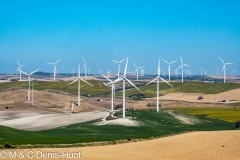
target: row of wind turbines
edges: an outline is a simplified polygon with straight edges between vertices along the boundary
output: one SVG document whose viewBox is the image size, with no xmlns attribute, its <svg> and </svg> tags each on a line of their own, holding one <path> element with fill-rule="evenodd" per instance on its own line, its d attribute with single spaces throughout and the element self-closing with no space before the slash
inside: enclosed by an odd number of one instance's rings
<svg viewBox="0 0 240 160">
<path fill-rule="evenodd" d="M 139 91 L 141 92 L 127 77 L 127 71 L 128 61 L 128 57 L 118 62 L 114 60 L 111 59 L 112 61 L 118 65 L 118 74 L 117 79 L 113 80 L 111 80 L 105 76 L 103 75 L 101 75 L 109 81 L 108 85 L 112 84 L 112 92 L 111 99 L 112 97 L 111 104 L 111 110 L 114 110 L 113 105 L 114 96 L 115 92 L 115 83 L 117 83 L 121 81 L 123 82 L 123 88 L 122 86 L 123 92 L 123 118 L 125 118 L 125 107 L 126 109 L 125 102 L 125 85 L 126 81 L 134 87 Z M 161 80 L 168 84 L 169 86 L 173 87 L 172 85 L 163 79 L 160 75 L 160 59 L 158 60 L 157 77 L 148 83 L 145 85 L 147 85 L 154 82 L 155 81 L 157 81 L 157 107 L 157 113 L 159 110 L 159 80 Z M 78 77 L 73 81 L 66 86 L 68 86 L 72 84 L 77 81 L 78 81 L 78 106 L 80 106 L 80 81 L 82 81 L 92 86 L 92 85 L 80 77 L 80 65 L 79 63 L 78 70 Z M 30 101 L 30 81 L 31 81 L 30 77 L 33 73 L 37 72 L 40 68 L 30 73 L 26 73 L 20 69 L 24 66 L 26 65 L 22 65 L 17 61 L 19 65 L 19 66 L 18 70 L 22 73 L 28 76 L 28 101 Z M 122 63 L 125 59 L 126 60 L 126 64 L 125 66 L 124 73 L 121 77 L 120 74 L 120 63 Z M 178 69 L 182 68 L 182 83 L 184 82 L 183 79 L 183 70 L 184 66 L 189 67 L 191 67 L 189 65 L 185 64 L 180 56 L 181 65 L 180 65 Z M 225 78 L 226 66 L 234 63 L 226 63 L 219 57 L 223 64 L 224 64 L 222 69 L 224 72 L 224 84 L 225 82 Z M 166 60 L 162 59 L 165 62 L 169 65 L 168 70 L 169 80 L 167 81 L 171 81 L 170 76 L 170 65 L 178 60 L 175 60 L 171 62 L 167 62 Z M 60 60 L 60 59 L 55 62 L 56 63 L 46 62 L 53 65 L 54 65 L 54 81 L 55 79 L 56 69 L 56 65 Z M 82 68 L 86 71 L 87 67 L 86 64 L 87 64 L 85 60 L 83 58 L 84 62 L 84 67 Z M 134 63 L 133 63 L 136 68 L 138 68 Z M 86 80 L 86 72 L 85 73 L 85 78 Z M 21 73 L 20 75 L 20 81 L 21 79 Z M 33 99 L 32 102 L 33 104 Z"/>
</svg>

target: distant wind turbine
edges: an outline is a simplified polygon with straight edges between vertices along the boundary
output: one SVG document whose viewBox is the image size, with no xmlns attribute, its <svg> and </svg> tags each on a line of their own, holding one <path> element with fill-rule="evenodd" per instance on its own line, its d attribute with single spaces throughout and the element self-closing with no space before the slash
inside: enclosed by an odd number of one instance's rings
<svg viewBox="0 0 240 160">
<path fill-rule="evenodd" d="M 147 85 L 155 81 L 156 79 L 157 81 L 157 112 L 159 112 L 159 80 L 162 80 L 163 81 L 172 87 L 174 87 L 162 78 L 160 76 L 160 60 L 159 58 L 158 65 L 158 76 L 154 79 L 148 83 L 145 85 Z"/>
<path fill-rule="evenodd" d="M 20 82 L 21 80 L 21 67 L 25 66 L 26 65 L 21 65 L 17 59 L 17 62 L 19 66 L 17 70 L 19 71 L 20 75 Z"/>
<path fill-rule="evenodd" d="M 181 56 L 180 55 L 181 64 L 179 68 L 178 69 L 182 68 L 182 84 L 183 82 L 183 68 L 184 66 L 191 67 L 188 65 L 183 63 Z"/>
<path fill-rule="evenodd" d="M 226 63 L 219 57 L 223 64 L 223 66 L 222 70 L 224 73 L 224 84 L 226 81 L 226 66 L 230 64 L 234 64 L 232 63 Z"/>
<path fill-rule="evenodd" d="M 77 81 L 78 81 L 78 106 L 80 106 L 80 82 L 81 80 L 86 83 L 90 85 L 91 87 L 92 85 L 91 84 L 84 80 L 80 77 L 80 65 L 79 63 L 78 74 L 78 78 L 73 81 L 66 86 L 68 86 Z"/>
<path fill-rule="evenodd" d="M 110 80 L 110 79 L 103 75 L 102 76 L 108 80 L 112 86 L 112 90 L 111 99 L 111 110 L 113 111 L 114 110 L 113 106 L 113 102 L 115 93 L 115 83 L 116 79 L 115 81 Z M 118 80 L 118 79 L 117 78 L 117 80 Z"/>
<path fill-rule="evenodd" d="M 137 81 L 138 79 L 138 69 L 144 68 L 142 67 L 137 67 L 133 62 L 133 66 L 134 65 L 136 69 L 135 72 L 137 75 Z"/>
<path fill-rule="evenodd" d="M 21 72 L 26 75 L 28 76 L 28 101 L 30 101 L 30 85 L 31 87 L 30 82 L 30 77 L 33 73 L 37 72 L 40 68 L 30 73 L 29 74 L 22 71 Z"/>
<path fill-rule="evenodd" d="M 55 77 L 57 72 L 56 68 L 56 64 L 60 61 L 61 58 L 54 63 L 50 62 L 46 62 L 53 65 L 54 65 L 54 74 L 53 72 L 54 76 L 54 79 L 53 79 L 55 82 Z"/>
<path fill-rule="evenodd" d="M 178 60 L 175 60 L 171 62 L 170 63 L 163 59 L 162 60 L 164 61 L 169 65 L 168 68 L 169 82 L 170 80 L 170 65 Z"/>
<path fill-rule="evenodd" d="M 87 78 L 87 63 L 83 57 L 82 58 L 84 62 L 84 65 L 83 70 L 85 70 L 85 81 Z"/>
<path fill-rule="evenodd" d="M 112 59 L 109 59 L 112 61 L 117 64 L 118 64 L 118 78 L 119 80 L 120 72 L 120 63 L 124 61 L 126 59 L 122 59 L 122 60 L 118 62 Z"/>
</svg>

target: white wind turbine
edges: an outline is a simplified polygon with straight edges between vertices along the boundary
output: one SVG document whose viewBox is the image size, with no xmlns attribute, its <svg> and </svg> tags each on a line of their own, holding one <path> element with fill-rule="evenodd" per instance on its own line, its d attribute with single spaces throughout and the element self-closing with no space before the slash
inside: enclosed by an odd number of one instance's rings
<svg viewBox="0 0 240 160">
<path fill-rule="evenodd" d="M 138 79 L 138 69 L 144 68 L 142 67 L 137 67 L 133 62 L 133 66 L 134 65 L 136 69 L 135 72 L 137 75 L 137 81 Z"/>
<path fill-rule="evenodd" d="M 117 64 L 118 64 L 118 78 L 119 80 L 120 70 L 120 63 L 124 61 L 125 59 L 122 60 L 118 62 L 112 59 L 109 59 L 112 61 Z"/>
<path fill-rule="evenodd" d="M 30 77 L 33 73 L 37 72 L 40 68 L 30 73 L 29 74 L 22 71 L 21 72 L 28 76 L 28 101 L 30 101 Z"/>
<path fill-rule="evenodd" d="M 230 64 L 234 64 L 232 63 L 226 63 L 219 57 L 223 64 L 224 64 L 222 70 L 224 73 L 224 84 L 226 81 L 226 66 Z"/>
<path fill-rule="evenodd" d="M 118 79 L 114 81 L 110 80 L 110 79 L 103 75 L 102 76 L 107 79 L 110 83 L 108 83 L 112 85 L 112 89 L 111 100 L 111 110 L 113 111 L 114 110 L 113 107 L 113 103 L 115 92 L 115 81 L 119 80 Z"/>
<path fill-rule="evenodd" d="M 55 82 L 56 72 L 57 74 L 56 65 L 60 60 L 61 58 L 54 63 L 50 62 L 46 62 L 53 65 L 54 65 L 54 79 L 53 79 Z"/>
<path fill-rule="evenodd" d="M 25 66 L 26 65 L 21 65 L 17 59 L 17 62 L 19 66 L 17 70 L 20 72 L 20 82 L 21 80 L 21 67 Z"/>
<path fill-rule="evenodd" d="M 83 71 L 84 69 L 85 71 L 85 81 L 87 77 L 86 78 L 87 72 L 87 63 L 83 57 L 82 56 L 84 63 Z"/>
<path fill-rule="evenodd" d="M 99 76 L 101 76 L 102 75 L 102 71 L 100 67 Z"/>
<path fill-rule="evenodd" d="M 73 70 L 71 73 L 73 73 L 73 77 L 74 75 L 74 67 Z"/>
<path fill-rule="evenodd" d="M 164 61 L 169 65 L 168 68 L 169 82 L 170 80 L 170 65 L 178 60 L 175 60 L 171 62 L 170 63 L 163 59 L 162 60 Z"/>
<path fill-rule="evenodd" d="M 148 83 L 145 85 L 147 85 L 155 81 L 156 79 L 157 81 L 157 112 L 159 112 L 159 81 L 160 79 L 165 82 L 172 87 L 174 87 L 162 78 L 160 76 L 160 60 L 159 58 L 158 67 L 158 71 L 157 69 L 158 73 L 158 76 L 154 79 Z"/>
<path fill-rule="evenodd" d="M 108 76 L 109 78 L 111 71 L 110 70 L 107 71 Z"/>
<path fill-rule="evenodd" d="M 181 56 L 180 55 L 181 64 L 179 68 L 178 69 L 182 67 L 182 84 L 183 82 L 183 66 L 191 67 L 188 65 L 183 63 Z"/>
<path fill-rule="evenodd" d="M 123 118 L 125 118 L 125 81 L 127 81 L 138 90 L 141 92 L 130 80 L 126 78 L 127 68 L 128 62 L 128 58 L 127 56 L 125 70 L 124 71 L 124 75 L 120 77 L 120 79 L 115 80 L 115 83 L 122 80 L 123 82 Z"/>
<path fill-rule="evenodd" d="M 78 74 L 78 78 L 73 81 L 66 86 L 68 86 L 77 81 L 78 81 L 78 106 L 80 106 L 80 82 L 81 80 L 86 83 L 90 85 L 91 87 L 92 85 L 91 84 L 84 80 L 80 77 L 80 65 L 79 63 Z"/>
</svg>

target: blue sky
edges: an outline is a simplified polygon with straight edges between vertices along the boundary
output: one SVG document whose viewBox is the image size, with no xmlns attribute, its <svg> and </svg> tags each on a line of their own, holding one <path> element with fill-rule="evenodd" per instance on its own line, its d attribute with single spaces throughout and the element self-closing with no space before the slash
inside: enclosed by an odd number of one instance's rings
<svg viewBox="0 0 240 160">
<path fill-rule="evenodd" d="M 91 73 L 98 73 L 101 68 L 105 73 L 109 68 L 113 73 L 117 71 L 117 65 L 110 61 L 110 58 L 119 61 L 129 55 L 129 69 L 135 70 L 132 62 L 139 66 L 145 67 L 146 73 L 153 74 L 157 68 L 157 58 L 163 58 L 168 61 L 179 60 L 171 66 L 173 70 L 180 65 L 179 57 L 182 56 L 184 63 L 191 65 L 192 72 L 199 72 L 200 66 L 208 71 L 208 73 L 215 73 L 216 67 L 221 68 L 222 64 L 218 57 L 220 57 L 227 62 L 232 62 L 236 64 L 227 67 L 229 71 L 234 68 L 240 68 L 240 25 L 240 0 L 187 0 L 177 1 L 171 0 L 167 1 L 155 0 L 150 1 L 144 0 L 92 0 L 87 1 L 75 0 L 24 0 L 20 1 L 10 0 L 0 0 L 0 73 L 15 73 L 18 66 L 16 60 L 28 67 L 21 68 L 28 73 L 40 67 L 42 71 L 49 72 L 53 72 L 53 67 L 45 62 L 48 61 L 53 62 L 61 58 L 57 66 L 57 71 L 67 73 L 71 72 L 73 68 L 77 69 L 79 61 L 83 65 L 82 56 L 89 64 Z M 167 64 L 161 60 L 161 67 L 167 68 Z"/>
</svg>

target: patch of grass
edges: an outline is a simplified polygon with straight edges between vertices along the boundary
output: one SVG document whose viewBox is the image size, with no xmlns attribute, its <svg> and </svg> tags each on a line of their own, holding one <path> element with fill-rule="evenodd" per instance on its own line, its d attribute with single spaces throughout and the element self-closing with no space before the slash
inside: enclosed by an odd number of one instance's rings
<svg viewBox="0 0 240 160">
<path fill-rule="evenodd" d="M 180 113 L 199 116 L 204 116 L 210 118 L 216 119 L 220 119 L 229 122 L 237 122 L 235 121 L 240 120 L 240 108 L 178 108 L 174 109 L 175 112 Z"/>
<path fill-rule="evenodd" d="M 164 136 L 177 134 L 185 132 L 198 131 L 228 130 L 232 130 L 235 129 L 235 123 L 226 122 L 221 120 L 215 119 L 211 119 L 207 117 L 196 117 L 204 123 L 193 124 L 191 125 L 184 124 L 180 122 L 167 112 L 163 111 L 157 113 L 157 112 L 150 110 L 139 110 L 137 111 L 132 111 L 126 112 L 126 117 L 134 117 L 134 120 L 138 121 L 140 125 L 138 126 L 129 126 L 109 125 L 97 126 L 93 124 L 99 121 L 98 120 L 62 127 L 50 130 L 40 131 L 23 131 L 1 126 L 0 127 L 1 132 L 0 137 L 0 147 L 4 146 L 7 141 L 13 147 L 20 145 L 26 145 L 28 144 L 40 146 L 43 145 L 48 145 L 50 146 L 58 144 L 73 144 L 110 141 L 113 142 L 117 142 L 121 140 L 127 141 L 137 139 L 148 139 L 153 137 L 155 138 Z M 120 115 L 123 113 L 119 112 L 118 114 Z"/>
</svg>

